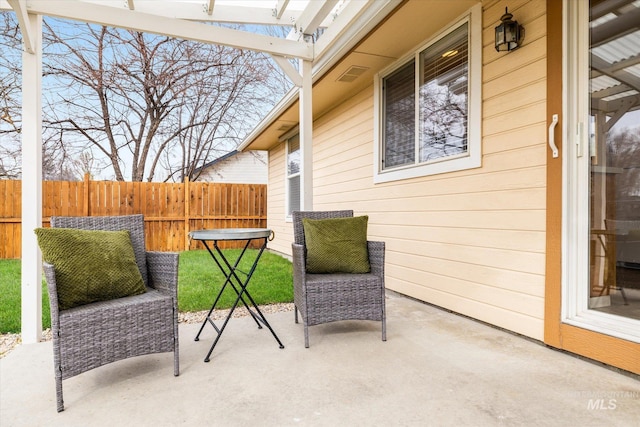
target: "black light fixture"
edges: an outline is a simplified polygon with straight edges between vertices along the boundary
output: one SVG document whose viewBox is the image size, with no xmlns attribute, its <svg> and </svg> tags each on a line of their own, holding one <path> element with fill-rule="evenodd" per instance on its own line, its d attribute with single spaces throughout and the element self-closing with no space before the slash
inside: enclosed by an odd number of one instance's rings
<svg viewBox="0 0 640 427">
<path fill-rule="evenodd" d="M 524 27 L 518 24 L 518 22 L 512 20 L 513 15 L 508 12 L 508 8 L 505 8 L 505 13 L 501 18 L 501 24 L 495 27 L 495 45 L 496 51 L 511 51 L 517 49 L 521 44 L 524 37 Z"/>
</svg>

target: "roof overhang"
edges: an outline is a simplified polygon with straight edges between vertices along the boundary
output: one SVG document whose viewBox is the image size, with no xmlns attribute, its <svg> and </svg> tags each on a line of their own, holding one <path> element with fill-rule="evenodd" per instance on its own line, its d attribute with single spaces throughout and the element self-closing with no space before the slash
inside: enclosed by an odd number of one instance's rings
<svg viewBox="0 0 640 427">
<path fill-rule="evenodd" d="M 314 60 L 313 73 L 313 117 L 317 118 L 343 101 L 372 85 L 375 74 L 406 55 L 442 30 L 464 14 L 473 6 L 479 3 L 479 0 L 423 0 L 419 1 L 405 0 L 390 0 L 388 1 L 377 1 L 363 12 L 343 36 L 335 39 L 336 43 L 329 49 L 323 49 L 323 54 Z M 237 150 L 267 150 L 278 144 L 299 123 L 299 111 L 298 107 L 299 89 L 294 87 L 285 96 L 252 131 Z M 349 78 L 344 78 L 354 71 L 358 71 Z"/>
</svg>

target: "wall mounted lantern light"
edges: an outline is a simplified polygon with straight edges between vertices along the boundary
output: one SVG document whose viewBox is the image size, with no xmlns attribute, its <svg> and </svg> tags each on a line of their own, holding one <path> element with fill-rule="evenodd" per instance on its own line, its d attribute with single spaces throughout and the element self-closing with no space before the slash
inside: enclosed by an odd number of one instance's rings
<svg viewBox="0 0 640 427">
<path fill-rule="evenodd" d="M 501 18 L 501 24 L 495 27 L 495 45 L 496 51 L 511 51 L 517 49 L 521 44 L 524 37 L 524 27 L 518 24 L 518 22 L 512 20 L 513 15 L 509 13 L 507 8 L 505 8 L 505 13 Z"/>
</svg>

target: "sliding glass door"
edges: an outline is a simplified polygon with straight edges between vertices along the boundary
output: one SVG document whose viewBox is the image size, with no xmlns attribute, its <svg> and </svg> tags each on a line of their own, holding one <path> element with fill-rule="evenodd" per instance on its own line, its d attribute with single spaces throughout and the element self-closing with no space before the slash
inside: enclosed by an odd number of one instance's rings
<svg viewBox="0 0 640 427">
<path fill-rule="evenodd" d="M 566 77 L 565 146 L 565 231 L 563 320 L 593 330 L 640 343 L 640 0 L 592 0 L 588 2 L 568 1 Z"/>
</svg>

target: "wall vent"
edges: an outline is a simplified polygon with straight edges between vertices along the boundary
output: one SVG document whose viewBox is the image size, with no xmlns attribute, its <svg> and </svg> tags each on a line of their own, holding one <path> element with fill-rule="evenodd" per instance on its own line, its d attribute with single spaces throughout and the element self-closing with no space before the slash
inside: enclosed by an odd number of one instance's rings
<svg viewBox="0 0 640 427">
<path fill-rule="evenodd" d="M 369 69 L 368 67 L 358 66 L 351 66 L 348 70 L 343 73 L 336 81 L 351 83 Z"/>
</svg>

